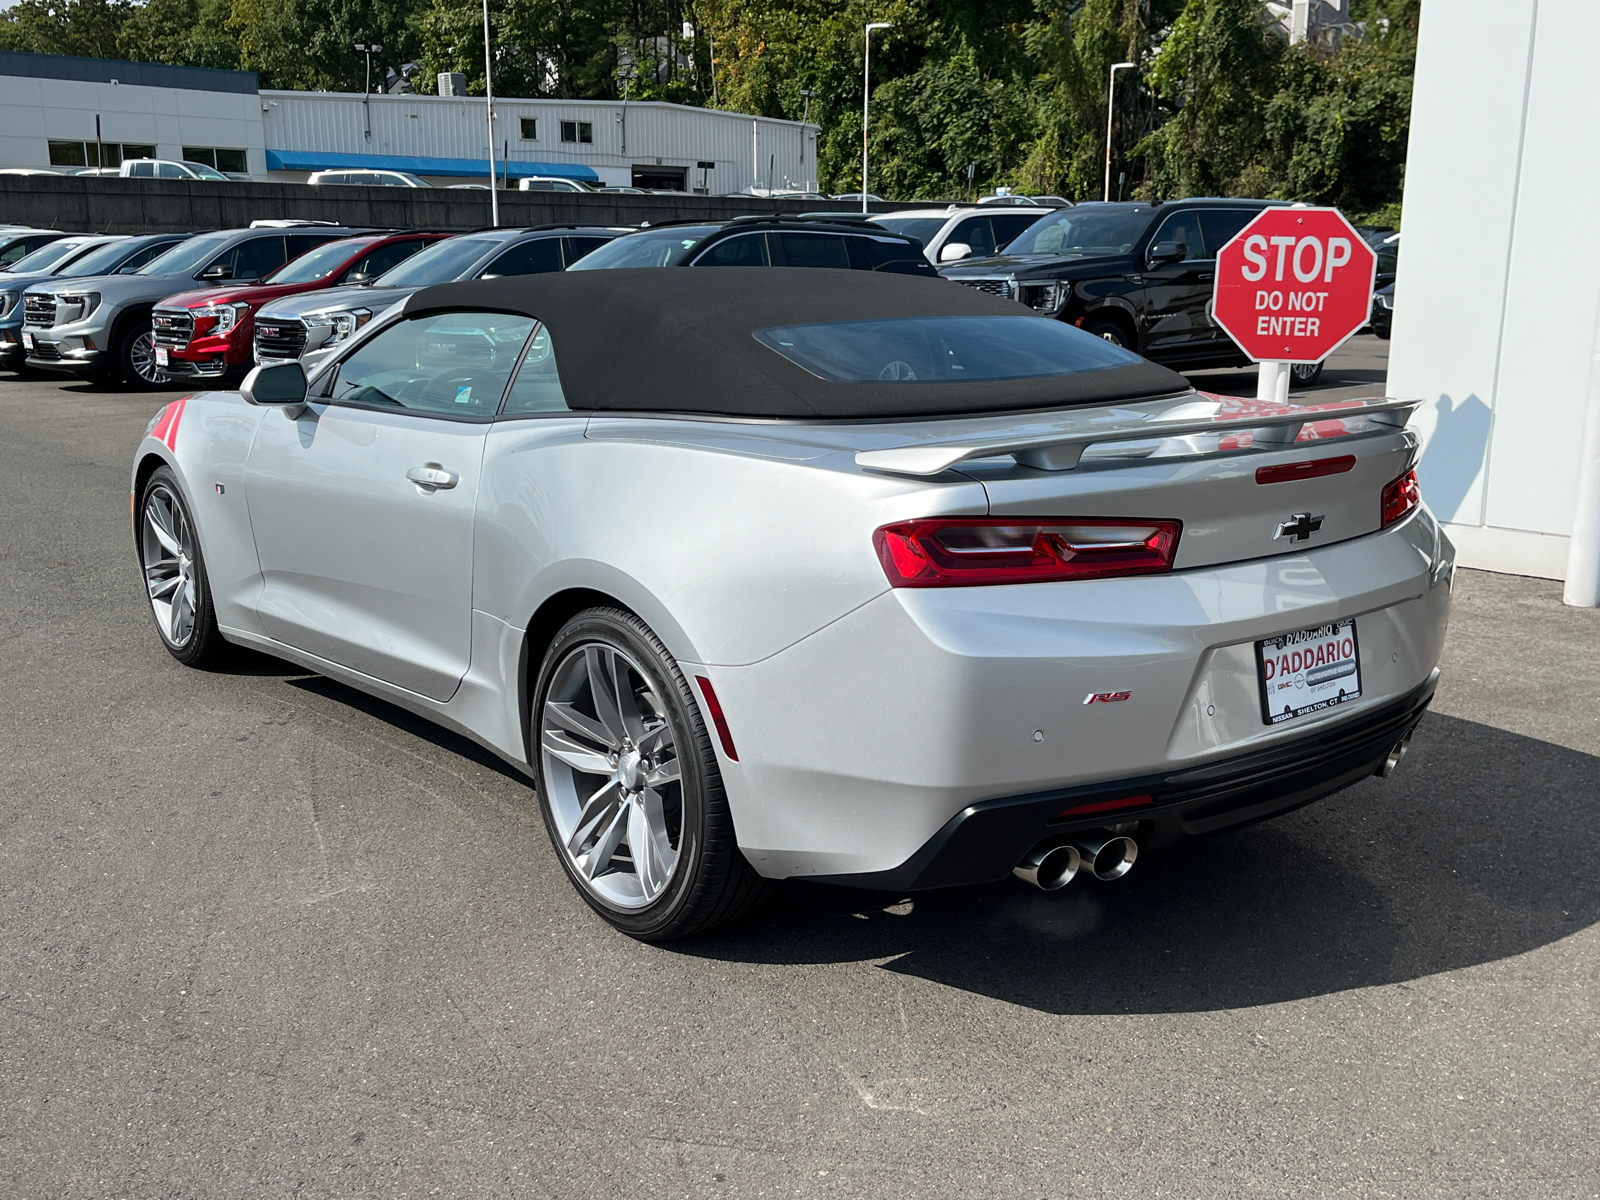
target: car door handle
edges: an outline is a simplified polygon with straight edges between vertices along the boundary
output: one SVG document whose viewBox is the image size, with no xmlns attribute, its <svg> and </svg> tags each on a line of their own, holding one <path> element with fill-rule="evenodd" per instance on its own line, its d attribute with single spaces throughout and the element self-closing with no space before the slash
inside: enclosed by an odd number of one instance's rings
<svg viewBox="0 0 1600 1200">
<path fill-rule="evenodd" d="M 1198 279 L 1203 282 L 1214 280 L 1214 272 L 1205 272 L 1199 274 Z"/>
<path fill-rule="evenodd" d="M 439 464 L 431 463 L 418 467 L 414 467 L 406 471 L 406 478 L 420 487 L 430 489 L 446 489 L 455 487 L 459 480 L 458 474 L 442 468 Z"/>
</svg>

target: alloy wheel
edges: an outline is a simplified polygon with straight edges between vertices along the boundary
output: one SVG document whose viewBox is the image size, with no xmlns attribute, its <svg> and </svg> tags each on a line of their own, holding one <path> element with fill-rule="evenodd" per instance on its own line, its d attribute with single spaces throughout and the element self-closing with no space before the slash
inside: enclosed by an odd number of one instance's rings
<svg viewBox="0 0 1600 1200">
<path fill-rule="evenodd" d="M 140 535 L 141 560 L 150 601 L 159 630 L 166 641 L 175 648 L 184 648 L 194 636 L 198 598 L 197 567 L 193 534 L 183 510 L 170 490 L 163 485 L 156 485 L 147 494 L 142 515 Z"/>
<path fill-rule="evenodd" d="M 136 336 L 129 349 L 129 363 L 133 370 L 144 383 L 154 385 L 168 382 L 170 378 L 167 372 L 156 364 L 153 337 L 152 333 L 146 332 Z"/>
<path fill-rule="evenodd" d="M 606 906 L 621 910 L 643 909 L 663 895 L 677 868 L 683 833 L 683 787 L 678 750 L 666 705 L 641 667 L 621 649 L 603 642 L 590 642 L 571 648 L 552 673 L 540 717 L 540 744 L 547 803 L 555 823 L 559 847 L 582 884 Z"/>
</svg>

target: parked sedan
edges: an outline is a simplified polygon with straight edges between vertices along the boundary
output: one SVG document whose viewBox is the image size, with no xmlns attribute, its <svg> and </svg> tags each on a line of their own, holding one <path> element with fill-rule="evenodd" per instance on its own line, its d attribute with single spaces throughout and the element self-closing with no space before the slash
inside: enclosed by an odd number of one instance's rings
<svg viewBox="0 0 1600 1200">
<path fill-rule="evenodd" d="M 237 644 L 282 657 L 471 735 L 529 778 L 562 869 L 592 909 L 628 935 L 655 941 L 705 930 L 740 914 L 779 878 L 907 890 L 1021 877 L 1051 889 L 1082 873 L 1113 880 L 1153 849 L 1252 823 L 1394 769 L 1433 694 L 1450 601 L 1454 551 L 1416 492 L 1417 437 L 1403 426 L 1416 401 L 1353 401 L 1324 409 L 1202 397 L 1162 366 L 1005 300 L 919 277 L 752 268 L 743 272 L 577 271 L 450 285 L 418 291 L 346 343 L 308 380 L 299 362 L 257 368 L 238 392 L 202 392 L 169 405 L 153 420 L 132 461 L 133 533 L 158 639 L 180 663 L 214 666 Z"/>
<path fill-rule="evenodd" d="M 452 281 L 560 271 L 627 230 L 614 227 L 557 225 L 518 229 L 481 230 L 430 247 L 360 287 L 336 288 L 306 296 L 290 297 L 267 304 L 257 315 L 253 355 L 258 364 L 305 359 L 309 365 L 320 360 L 328 350 L 351 337 L 369 322 L 420 289 Z"/>
<path fill-rule="evenodd" d="M 166 298 L 152 312 L 155 364 L 173 379 L 240 376 L 254 364 L 252 349 L 256 312 L 263 306 L 289 297 L 345 285 L 357 286 L 369 283 L 429 245 L 449 236 L 442 233 L 403 233 L 351 237 L 325 243 L 283 265 L 257 283 L 189 291 Z"/>
<path fill-rule="evenodd" d="M 719 222 L 683 222 L 658 225 L 621 237 L 572 268 L 580 271 L 640 267 L 812 267 L 936 276 L 937 272 L 923 255 L 920 241 L 858 219 L 847 222 L 828 213 L 787 217 L 741 217 Z"/>
</svg>

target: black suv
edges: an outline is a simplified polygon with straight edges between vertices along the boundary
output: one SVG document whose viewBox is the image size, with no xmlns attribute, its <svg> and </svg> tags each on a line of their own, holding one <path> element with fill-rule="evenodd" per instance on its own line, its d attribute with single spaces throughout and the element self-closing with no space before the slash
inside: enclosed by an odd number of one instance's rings
<svg viewBox="0 0 1600 1200">
<path fill-rule="evenodd" d="M 687 266 L 781 266 L 869 270 L 937 277 L 937 272 L 925 257 L 920 241 L 845 214 L 828 213 L 809 219 L 805 216 L 742 217 L 716 222 L 687 221 L 654 226 L 620 237 L 583 258 L 568 270 Z"/>
<path fill-rule="evenodd" d="M 1018 300 L 1040 312 L 1068 322 L 1177 370 L 1244 366 L 1251 362 L 1211 317 L 1216 252 L 1262 210 L 1278 201 L 1195 198 L 1169 203 L 1087 203 L 1046 214 L 1010 243 L 1003 254 L 946 265 L 939 273 L 954 282 Z M 1294 383 L 1305 386 L 1320 376 L 1321 364 L 1295 364 Z"/>
</svg>

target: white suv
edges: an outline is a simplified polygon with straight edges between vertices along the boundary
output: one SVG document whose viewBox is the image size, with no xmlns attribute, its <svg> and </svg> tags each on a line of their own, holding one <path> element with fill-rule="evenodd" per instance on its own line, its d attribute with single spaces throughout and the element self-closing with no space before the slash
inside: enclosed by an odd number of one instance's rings
<svg viewBox="0 0 1600 1200">
<path fill-rule="evenodd" d="M 945 208 L 910 209 L 871 216 L 870 221 L 896 233 L 913 237 L 922 242 L 926 257 L 936 265 L 971 257 L 984 257 L 995 254 L 1037 220 L 1054 209 L 1034 207 L 1009 211 L 1004 209 L 951 205 Z"/>
<path fill-rule="evenodd" d="M 117 173 L 122 177 L 131 178 L 180 179 L 230 182 L 229 176 L 205 164 L 187 161 L 151 159 L 124 159 Z"/>
<path fill-rule="evenodd" d="M 432 186 L 417 176 L 404 172 L 392 170 L 339 169 L 314 172 L 306 182 L 312 185 L 334 184 L 341 185 L 406 187 L 411 188 L 427 188 Z"/>
</svg>

